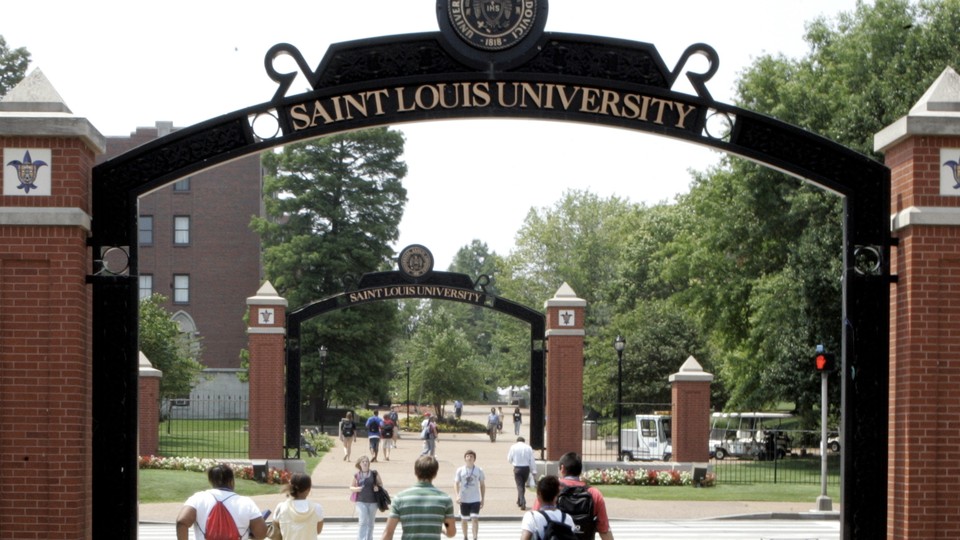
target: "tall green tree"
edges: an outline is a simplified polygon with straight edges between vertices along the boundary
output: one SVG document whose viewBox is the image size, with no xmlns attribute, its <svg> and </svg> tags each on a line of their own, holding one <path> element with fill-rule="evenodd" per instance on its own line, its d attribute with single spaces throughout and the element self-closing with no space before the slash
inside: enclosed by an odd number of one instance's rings
<svg viewBox="0 0 960 540">
<path fill-rule="evenodd" d="M 24 47 L 13 49 L 8 46 L 4 38 L 0 35 L 0 97 L 4 96 L 6 93 L 22 80 L 26 73 L 30 60 L 30 52 Z"/>
<path fill-rule="evenodd" d="M 199 377 L 203 367 L 199 362 L 200 344 L 196 339 L 181 332 L 178 324 L 163 307 L 166 300 L 161 294 L 155 294 L 141 300 L 139 306 L 139 348 L 155 368 L 161 371 L 160 394 L 161 399 L 188 396 Z"/>
<path fill-rule="evenodd" d="M 362 274 L 385 269 L 394 255 L 390 246 L 398 237 L 398 227 L 407 197 L 402 181 L 408 170 L 401 158 L 404 146 L 403 135 L 386 127 L 337 135 L 285 147 L 282 152 L 265 154 L 263 161 L 267 175 L 264 184 L 266 218 L 253 218 L 252 228 L 261 235 L 264 248 L 263 258 L 266 275 L 293 309 L 354 287 Z M 392 340 L 401 331 L 395 303 L 383 301 L 334 312 L 304 326 L 300 343 L 303 391 L 311 400 L 334 401 L 349 405 L 388 400 Z M 321 367 L 319 347 L 326 346 L 330 354 Z"/>
<path fill-rule="evenodd" d="M 442 415 L 444 403 L 456 399 L 477 399 L 486 390 L 490 388 L 475 354 L 474 345 L 466 333 L 456 322 L 455 318 L 442 306 L 437 306 L 423 317 L 414 335 L 400 347 L 400 357 L 411 362 L 411 400 L 430 404 Z M 394 385 L 399 386 L 399 380 Z"/>
<path fill-rule="evenodd" d="M 817 343 L 839 351 L 841 330 L 841 199 L 784 175 L 732 157 L 713 170 L 698 175 L 690 194 L 680 199 L 690 217 L 667 250 L 672 253 L 661 274 L 679 293 L 673 297 L 697 316 L 717 353 L 720 373 L 731 392 L 730 407 L 759 408 L 781 401 L 794 401 L 802 413 L 816 406 L 817 378 L 807 363 Z M 907 112 L 944 68 L 960 62 L 960 36 L 953 30 L 960 21 L 960 4 L 957 0 L 909 2 L 902 0 L 878 0 L 873 3 L 860 2 L 852 12 L 810 22 L 806 36 L 811 51 L 799 60 L 776 55 L 762 55 L 742 75 L 737 86 L 736 104 L 814 131 L 870 155 L 875 133 Z"/>
</svg>

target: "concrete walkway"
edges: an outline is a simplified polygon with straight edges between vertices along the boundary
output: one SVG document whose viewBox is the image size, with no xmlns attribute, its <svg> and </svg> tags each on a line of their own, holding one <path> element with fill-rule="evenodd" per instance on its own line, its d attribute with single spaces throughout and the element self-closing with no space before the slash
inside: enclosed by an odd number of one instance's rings
<svg viewBox="0 0 960 540">
<path fill-rule="evenodd" d="M 453 476 L 457 468 L 463 464 L 463 455 L 469 448 L 477 452 L 477 465 L 485 472 L 486 496 L 480 519 L 520 519 L 524 513 L 515 505 L 516 495 L 511 465 L 505 460 L 509 447 L 516 441 L 511 420 L 504 424 L 504 434 L 493 444 L 485 434 L 444 434 L 441 429 L 436 455 L 441 465 L 435 485 L 453 496 Z M 708 502 L 642 501 L 607 498 L 608 513 L 613 520 L 674 519 L 702 519 L 749 515 L 759 518 L 807 517 L 824 519 L 824 514 L 811 512 L 816 503 L 746 502 Z M 355 470 L 355 461 L 368 448 L 365 440 L 358 440 L 353 449 L 351 462 L 343 462 L 343 450 L 339 445 L 325 455 L 312 474 L 313 488 L 310 499 L 321 503 L 327 520 L 343 520 L 356 519 L 353 503 L 349 501 L 349 487 Z M 416 433 L 403 433 L 397 449 L 391 450 L 389 462 L 382 459 L 372 465 L 381 475 L 388 491 L 393 495 L 415 483 L 413 465 L 423 447 Z M 140 504 L 140 522 L 173 523 L 183 502 Z M 467 406 L 463 417 L 484 424 L 489 406 Z M 278 494 L 254 496 L 261 509 L 273 509 L 283 498 L 278 489 Z M 535 492 L 528 488 L 527 497 L 528 505 L 535 501 Z M 527 437 L 525 425 L 520 434 Z M 504 407 L 505 413 L 512 412 L 512 408 Z M 528 411 L 522 410 L 526 421 Z"/>
</svg>

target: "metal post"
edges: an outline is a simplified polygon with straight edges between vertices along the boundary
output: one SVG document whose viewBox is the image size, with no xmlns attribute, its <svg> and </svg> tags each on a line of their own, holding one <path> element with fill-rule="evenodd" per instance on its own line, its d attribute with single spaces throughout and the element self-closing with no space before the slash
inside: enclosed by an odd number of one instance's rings
<svg viewBox="0 0 960 540">
<path fill-rule="evenodd" d="M 828 402 L 828 374 L 825 370 L 821 375 L 821 443 L 820 447 L 821 453 L 821 493 L 817 500 L 817 511 L 832 511 L 832 500 L 827 494 L 828 467 L 827 444 Z"/>
<path fill-rule="evenodd" d="M 325 346 L 321 346 L 319 351 L 321 374 L 321 407 L 319 413 L 320 432 L 324 433 L 324 412 L 326 407 L 325 392 L 325 361 L 327 357 L 328 351 Z"/>
<path fill-rule="evenodd" d="M 405 362 L 406 367 L 406 406 L 407 426 L 409 429 L 410 405 L 410 373 L 411 363 L 409 360 Z"/>
<path fill-rule="evenodd" d="M 625 345 L 625 341 L 623 337 L 618 335 L 614 343 L 614 346 L 618 356 L 618 382 L 617 405 L 617 417 L 618 421 L 617 442 L 617 460 L 622 460 L 622 382 L 623 352 Z"/>
</svg>

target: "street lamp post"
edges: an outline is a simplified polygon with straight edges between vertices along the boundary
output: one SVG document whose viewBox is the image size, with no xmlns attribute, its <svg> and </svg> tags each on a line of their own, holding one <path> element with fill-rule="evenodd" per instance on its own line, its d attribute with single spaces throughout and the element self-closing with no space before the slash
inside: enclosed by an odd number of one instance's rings
<svg viewBox="0 0 960 540">
<path fill-rule="evenodd" d="M 323 418 L 326 406 L 325 399 L 325 362 L 327 357 L 328 351 L 325 345 L 322 345 L 319 350 L 319 354 L 321 375 L 321 407 L 319 413 L 320 432 L 324 432 Z"/>
<path fill-rule="evenodd" d="M 405 363 L 406 369 L 406 405 L 407 413 L 406 411 L 407 419 L 407 424 L 409 429 L 410 405 L 410 375 L 411 361 L 407 360 Z"/>
<path fill-rule="evenodd" d="M 617 405 L 618 428 L 617 445 L 617 460 L 622 460 L 622 385 L 623 351 L 625 347 L 625 339 L 619 334 L 614 341 L 614 347 L 618 356 L 618 382 Z"/>
</svg>

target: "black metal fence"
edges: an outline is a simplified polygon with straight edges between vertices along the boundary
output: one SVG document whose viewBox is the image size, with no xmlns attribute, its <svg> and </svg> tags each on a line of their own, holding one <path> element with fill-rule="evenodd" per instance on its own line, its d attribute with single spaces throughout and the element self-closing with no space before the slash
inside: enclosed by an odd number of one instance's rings
<svg viewBox="0 0 960 540">
<path fill-rule="evenodd" d="M 723 459 L 718 459 L 711 454 L 707 469 L 715 475 L 717 483 L 738 484 L 771 483 L 798 484 L 819 484 L 821 480 L 821 454 L 819 446 L 820 432 L 789 430 L 778 430 L 778 438 L 765 441 L 761 439 L 743 453 L 723 455 Z M 638 460 L 627 463 L 618 459 L 618 439 L 616 435 L 616 419 L 599 419 L 595 421 L 584 421 L 582 455 L 585 462 L 600 463 L 623 467 L 654 469 L 671 467 L 670 460 Z M 840 452 L 827 451 L 828 486 L 840 486 Z"/>
<path fill-rule="evenodd" d="M 248 400 L 246 396 L 207 396 L 165 401 L 162 406 L 158 451 L 161 456 L 170 457 L 227 458 L 247 458 L 249 448 L 248 419 Z"/>
</svg>

